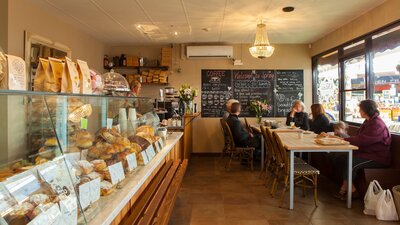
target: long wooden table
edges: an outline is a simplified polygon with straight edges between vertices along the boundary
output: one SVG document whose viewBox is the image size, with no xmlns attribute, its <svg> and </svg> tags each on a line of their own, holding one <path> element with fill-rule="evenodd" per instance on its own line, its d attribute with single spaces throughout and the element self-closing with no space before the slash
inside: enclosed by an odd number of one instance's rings
<svg viewBox="0 0 400 225">
<path fill-rule="evenodd" d="M 259 134 L 261 134 L 261 171 L 265 170 L 264 169 L 265 151 L 264 137 L 263 136 L 261 132 L 260 124 L 251 124 L 250 126 L 252 130 Z M 286 127 L 282 127 L 284 128 L 278 128 L 273 130 L 273 131 L 278 132 L 297 132 L 302 131 L 302 130 L 298 128 L 293 129 Z"/>
<path fill-rule="evenodd" d="M 352 154 L 353 150 L 358 150 L 358 146 L 348 145 L 332 145 L 330 146 L 317 144 L 314 140 L 315 140 L 316 134 L 304 134 L 303 138 L 299 138 L 297 132 L 277 132 L 278 135 L 282 142 L 284 146 L 290 154 L 290 175 L 289 173 L 290 181 L 290 209 L 293 209 L 294 189 L 294 154 L 297 152 L 301 153 L 304 152 L 312 153 L 315 152 L 344 152 L 348 153 L 348 179 L 347 202 L 347 207 L 351 209 L 352 199 Z"/>
</svg>

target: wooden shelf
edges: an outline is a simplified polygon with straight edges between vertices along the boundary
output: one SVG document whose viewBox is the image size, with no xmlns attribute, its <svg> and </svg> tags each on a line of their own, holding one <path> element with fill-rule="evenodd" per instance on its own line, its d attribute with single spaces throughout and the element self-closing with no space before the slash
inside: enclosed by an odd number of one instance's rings
<svg viewBox="0 0 400 225">
<path fill-rule="evenodd" d="M 170 84 L 168 83 L 140 83 L 143 85 L 154 85 L 165 86 Z"/>
<path fill-rule="evenodd" d="M 139 69 L 137 70 L 146 69 L 156 69 L 163 70 L 167 70 L 170 68 L 167 66 L 125 66 L 127 67 L 121 66 L 117 66 L 119 67 L 105 68 L 106 69 Z"/>
</svg>

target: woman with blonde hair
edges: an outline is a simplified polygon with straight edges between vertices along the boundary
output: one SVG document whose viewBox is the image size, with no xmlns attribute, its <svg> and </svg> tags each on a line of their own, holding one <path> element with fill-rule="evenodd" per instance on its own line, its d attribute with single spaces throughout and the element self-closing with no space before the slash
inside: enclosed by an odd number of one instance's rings
<svg viewBox="0 0 400 225">
<path fill-rule="evenodd" d="M 320 104 L 312 104 L 311 107 L 312 118 L 310 121 L 310 130 L 315 132 L 315 133 L 319 134 L 323 132 L 333 132 L 333 128 L 329 121 L 328 117 L 322 105 Z"/>
<path fill-rule="evenodd" d="M 290 112 L 287 115 L 286 125 L 289 126 L 291 122 L 294 122 L 295 126 L 298 127 L 299 127 L 304 130 L 309 130 L 308 114 L 303 110 L 305 110 L 305 106 L 303 102 L 301 100 L 297 100 L 295 101 L 294 101 Z"/>
</svg>

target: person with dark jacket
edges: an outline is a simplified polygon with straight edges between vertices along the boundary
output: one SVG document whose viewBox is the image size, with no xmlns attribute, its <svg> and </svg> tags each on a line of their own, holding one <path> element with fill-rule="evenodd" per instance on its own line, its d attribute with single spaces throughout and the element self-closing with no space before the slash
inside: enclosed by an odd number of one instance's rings
<svg viewBox="0 0 400 225">
<path fill-rule="evenodd" d="M 241 111 L 241 107 L 240 103 L 236 102 L 231 105 L 231 112 L 229 116 L 226 121 L 232 133 L 235 143 L 238 147 L 251 147 L 260 148 L 260 139 L 259 137 L 254 135 L 246 129 L 239 119 L 238 117 Z"/>
<path fill-rule="evenodd" d="M 323 132 L 333 132 L 333 126 L 331 125 L 323 107 L 321 104 L 313 104 L 312 106 L 311 104 L 312 119 L 309 121 L 310 125 L 310 130 L 314 132 L 315 133 L 319 134 Z"/>
<path fill-rule="evenodd" d="M 377 108 L 377 104 L 372 100 L 364 100 L 359 103 L 361 117 L 366 119 L 365 120 L 359 129 L 357 135 L 343 139 L 360 148 L 357 150 L 353 151 L 353 172 L 352 179 L 354 180 L 361 169 L 368 168 L 381 168 L 390 166 L 391 156 L 390 152 L 391 134 L 383 121 L 379 116 L 379 112 Z M 337 169 L 342 170 L 343 179 L 343 183 L 339 193 L 335 196 L 344 200 L 346 198 L 347 182 L 347 156 L 343 155 L 335 160 L 336 162 Z M 357 191 L 356 190 L 353 184 L 353 192 Z"/>
<path fill-rule="evenodd" d="M 305 111 L 304 113 L 305 107 L 304 103 L 300 100 L 296 100 L 293 104 L 291 110 L 287 115 L 286 125 L 289 126 L 291 122 L 294 122 L 296 127 L 299 127 L 304 130 L 309 130 L 309 122 L 308 115 Z"/>
</svg>

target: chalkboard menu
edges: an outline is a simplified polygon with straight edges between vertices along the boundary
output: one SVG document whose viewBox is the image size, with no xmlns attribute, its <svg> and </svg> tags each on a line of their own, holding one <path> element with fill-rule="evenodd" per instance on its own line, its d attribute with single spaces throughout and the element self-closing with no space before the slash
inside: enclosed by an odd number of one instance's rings
<svg viewBox="0 0 400 225">
<path fill-rule="evenodd" d="M 241 116 L 248 117 L 255 116 L 255 113 L 250 110 L 250 103 L 255 100 L 266 99 L 269 105 L 273 106 L 273 87 L 275 76 L 274 70 L 233 70 L 233 98 L 238 100 L 242 104 Z M 272 109 L 268 116 L 273 116 L 273 111 Z"/>
<path fill-rule="evenodd" d="M 226 110 L 226 101 L 233 97 L 232 86 L 232 70 L 202 70 L 202 91 L 201 93 L 202 117 L 221 117 Z"/>
<path fill-rule="evenodd" d="M 274 117 L 284 117 L 290 110 L 293 101 L 299 99 L 303 101 L 304 97 L 303 70 L 202 70 L 202 90 L 201 103 L 202 107 L 201 111 L 202 117 L 221 117 L 226 110 L 225 104 L 228 99 L 233 98 L 239 100 L 242 106 L 242 111 L 241 116 L 246 117 L 254 117 L 255 113 L 250 110 L 250 102 L 256 100 L 266 100 L 272 108 L 267 116 Z"/>
</svg>

